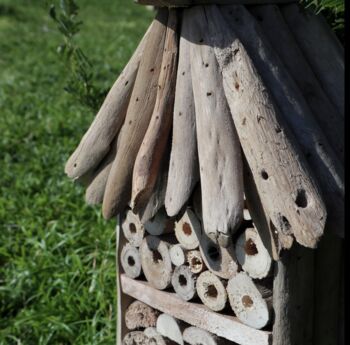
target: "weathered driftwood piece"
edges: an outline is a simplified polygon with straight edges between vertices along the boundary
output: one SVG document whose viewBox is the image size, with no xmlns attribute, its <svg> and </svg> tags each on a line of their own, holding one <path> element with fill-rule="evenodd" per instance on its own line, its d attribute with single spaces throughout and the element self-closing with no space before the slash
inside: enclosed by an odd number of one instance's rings
<svg viewBox="0 0 350 345">
<path fill-rule="evenodd" d="M 153 22 L 141 41 L 130 60 L 108 93 L 99 111 L 90 127 L 81 140 L 78 146 L 67 162 L 65 167 L 65 171 L 68 176 L 73 179 L 78 178 L 97 166 L 110 149 L 110 144 L 118 133 L 124 121 L 131 93 L 133 89 L 141 58 L 143 54 L 149 35 L 154 29 L 155 23 Z"/>
<path fill-rule="evenodd" d="M 166 288 L 170 286 L 171 282 L 171 278 L 173 270 L 169 253 L 169 249 L 170 245 L 166 242 L 157 237 L 151 235 L 144 238 L 140 248 L 140 252 L 142 269 L 146 278 L 151 285 L 156 288 L 161 290 Z"/>
<path fill-rule="evenodd" d="M 192 210 L 188 208 L 178 222 L 175 222 L 175 235 L 178 241 L 182 246 L 184 248 L 188 250 L 192 250 L 198 248 L 199 244 L 199 240 L 201 236 L 202 231 L 200 223 L 195 214 Z"/>
<path fill-rule="evenodd" d="M 135 301 L 130 304 L 126 311 L 124 316 L 126 325 L 128 329 L 132 330 L 141 329 L 149 327 L 155 327 L 156 325 L 157 319 L 160 313 L 160 312 L 143 303 L 139 301 Z"/>
<path fill-rule="evenodd" d="M 184 343 L 182 333 L 184 328 L 184 324 L 180 321 L 176 319 L 172 316 L 168 314 L 161 314 L 158 318 L 157 320 L 156 329 L 158 333 L 180 345 L 184 345 Z"/>
<path fill-rule="evenodd" d="M 130 210 L 128 210 L 125 216 L 122 220 L 121 226 L 123 233 L 125 237 L 130 243 L 132 245 L 136 247 L 140 246 L 144 237 L 145 233 L 144 225 L 141 222 L 139 217 Z"/>
<path fill-rule="evenodd" d="M 329 99 L 334 103 L 340 113 L 344 116 L 344 79 L 345 75 L 344 70 L 344 48 L 338 40 L 335 34 L 328 25 L 321 14 L 317 15 L 296 5 L 281 6 L 282 12 L 288 24 L 304 54 L 308 60 Z"/>
<path fill-rule="evenodd" d="M 148 339 L 144 332 L 140 331 L 133 331 L 128 333 L 127 333 L 123 339 L 122 345 L 147 345 L 148 343 Z"/>
<path fill-rule="evenodd" d="M 293 345 L 297 344 L 310 345 L 315 344 L 312 339 L 313 337 L 313 316 L 314 294 L 314 251 L 300 246 L 295 242 L 293 246 L 289 251 L 285 251 L 281 257 L 281 260 L 277 261 L 275 265 L 275 276 L 273 286 L 273 303 L 274 313 L 273 336 L 273 345 Z"/>
<path fill-rule="evenodd" d="M 179 297 L 185 301 L 189 301 L 197 296 L 196 289 L 196 284 L 197 276 L 192 272 L 188 266 L 183 265 L 175 268 L 172 277 L 172 285 L 176 293 Z"/>
<path fill-rule="evenodd" d="M 305 58 L 281 13 L 278 6 L 271 5 L 253 7 L 251 11 L 260 24 L 263 30 L 274 49 L 277 53 L 290 74 L 295 80 L 318 123 L 341 162 L 344 160 L 344 120 L 335 107 L 330 101 L 321 86 L 317 78 L 308 62 Z M 320 36 L 317 40 L 322 39 Z"/>
<path fill-rule="evenodd" d="M 164 209 L 165 208 L 161 208 L 155 216 L 144 224 L 144 226 L 147 232 L 152 235 L 157 236 L 165 234 L 173 233 L 174 231 L 174 219 L 168 217 Z"/>
<path fill-rule="evenodd" d="M 198 274 L 205 270 L 207 268 L 205 264 L 201 254 L 199 250 L 192 250 L 188 252 L 187 253 L 187 261 L 189 265 L 190 269 L 192 273 Z"/>
<path fill-rule="evenodd" d="M 195 117 L 195 110 L 193 94 L 190 61 L 190 43 L 187 39 L 191 23 L 191 19 L 186 15 L 182 20 L 181 35 L 179 49 L 179 60 L 177 74 L 175 97 L 173 121 L 173 129 L 168 183 L 166 192 L 165 205 L 168 216 L 174 216 L 178 214 L 189 198 L 195 186 L 199 179 L 199 174 Z"/>
<path fill-rule="evenodd" d="M 187 255 L 181 244 L 175 244 L 170 248 L 169 252 L 172 264 L 177 267 L 182 265 L 185 264 Z"/>
<path fill-rule="evenodd" d="M 272 3 L 277 4 L 283 4 L 295 2 L 298 0 L 133 0 L 137 3 L 143 5 L 151 5 L 159 7 L 165 6 L 168 7 L 184 7 L 198 5 L 220 4 L 224 5 L 231 4 L 243 4 L 247 5 L 256 4 L 268 4 Z"/>
<path fill-rule="evenodd" d="M 229 280 L 227 286 L 227 292 L 230 304 L 237 317 L 245 324 L 256 329 L 260 329 L 266 326 L 270 320 L 271 313 L 268 304 L 264 299 L 252 280 L 245 272 L 241 272 Z"/>
<path fill-rule="evenodd" d="M 153 288 L 146 282 L 133 280 L 122 274 L 120 277 L 123 293 L 141 301 L 162 312 L 170 314 L 176 318 L 189 324 L 206 330 L 219 336 L 242 345 L 269 345 L 271 340 L 271 333 L 266 331 L 256 330 L 241 323 L 236 317 L 220 314 L 212 311 L 203 305 L 192 302 L 186 302 L 177 297 L 175 293 L 160 291 Z"/>
<path fill-rule="evenodd" d="M 176 343 L 169 339 L 164 337 L 158 332 L 157 331 L 155 327 L 149 327 L 144 330 L 144 334 L 146 335 L 148 339 L 149 345 L 172 345 L 176 344 Z"/>
<path fill-rule="evenodd" d="M 296 143 L 300 144 L 300 148 L 310 167 L 308 174 L 310 178 L 315 177 L 321 188 L 324 200 L 327 204 L 328 215 L 327 219 L 328 223 L 342 234 L 344 230 L 344 210 L 340 206 L 344 201 L 344 172 L 342 166 L 321 130 L 297 85 L 285 68 L 253 18 L 243 6 L 230 6 L 223 11 L 233 30 L 235 30 L 242 41 L 264 82 L 269 86 L 269 90 L 279 109 L 282 122 L 281 131 L 286 133 L 286 125 L 290 128 L 294 135 Z M 295 199 L 295 212 L 306 213 L 312 209 L 312 202 L 309 198 L 308 191 L 301 186 L 291 194 Z M 318 233 L 322 234 L 325 219 L 325 215 L 320 208 L 317 217 L 322 218 L 319 223 L 319 231 L 314 223 L 316 239 Z M 294 234 L 299 242 L 307 247 L 308 240 Z M 299 157 L 299 163 L 306 168 L 304 164 L 305 160 Z M 300 220 L 304 217 L 294 214 L 295 218 Z M 306 226 L 305 233 L 309 230 Z M 291 230 L 297 230 L 291 226 Z M 317 219 L 308 218 L 313 221 Z"/>
<path fill-rule="evenodd" d="M 205 9 L 209 18 L 208 25 L 224 80 L 224 87 L 227 98 L 245 156 L 252 171 L 260 198 L 270 220 L 281 234 L 294 234 L 296 240 L 306 246 L 315 247 L 319 238 L 323 233 L 327 213 L 317 186 L 311 177 L 312 175 L 293 135 L 284 125 L 280 114 L 247 52 L 235 33 L 225 22 L 217 7 L 212 6 Z M 245 12 L 243 7 L 230 7 L 230 18 L 234 18 L 241 22 Z M 245 26 L 249 27 L 247 20 L 251 19 L 244 18 Z M 238 13 L 243 16 L 238 18 Z"/>
<path fill-rule="evenodd" d="M 266 277 L 270 273 L 272 261 L 270 256 L 268 252 L 264 246 L 258 232 L 255 228 L 247 228 L 244 232 L 238 239 L 235 246 L 235 251 L 238 261 L 242 268 L 251 278 L 256 279 L 261 279 Z"/>
<path fill-rule="evenodd" d="M 221 279 L 210 271 L 204 271 L 198 276 L 197 281 L 196 287 L 198 296 L 201 300 L 203 304 L 212 310 L 217 312 L 222 310 L 225 308 L 227 301 L 226 285 L 226 281 Z"/>
<path fill-rule="evenodd" d="M 183 333 L 183 337 L 184 341 L 190 345 L 195 345 L 199 344 L 204 345 L 226 345 L 230 344 L 232 345 L 233 343 L 221 338 L 219 338 L 205 330 L 195 327 L 192 326 L 185 329 Z"/>
<path fill-rule="evenodd" d="M 126 275 L 130 276 L 129 277 L 134 279 L 140 276 L 142 271 L 141 268 L 141 263 L 140 254 L 138 248 L 137 248 L 129 243 L 128 243 L 123 246 L 120 257 L 120 262 Z"/>
<path fill-rule="evenodd" d="M 101 162 L 94 172 L 92 173 L 91 180 L 86 190 L 85 197 L 87 204 L 93 205 L 102 203 L 106 185 L 112 164 L 115 158 L 117 149 L 117 137 L 111 144 L 111 148 L 107 155 Z"/>
<path fill-rule="evenodd" d="M 238 228 L 243 218 L 243 172 L 241 156 L 241 150 L 238 137 L 232 121 L 223 88 L 221 74 L 215 56 L 214 49 L 209 42 L 206 18 L 202 6 L 184 10 L 184 15 L 190 17 L 192 22 L 189 35 L 192 42 L 190 49 L 191 57 L 191 67 L 193 90 L 196 112 L 196 125 L 202 196 L 203 222 L 204 231 L 214 241 L 225 247 L 229 245 L 230 237 Z"/>
<path fill-rule="evenodd" d="M 154 108 L 158 85 L 158 80 L 161 66 L 168 13 L 167 9 L 160 9 L 150 31 L 145 46 L 144 51 L 131 96 L 124 124 L 119 134 L 117 155 L 114 161 L 107 181 L 103 204 L 103 216 L 108 219 L 121 212 L 130 200 L 131 194 L 132 173 L 135 160 L 149 123 Z"/>
<path fill-rule="evenodd" d="M 337 339 L 340 333 L 338 327 L 340 322 L 339 317 L 339 311 L 343 306 L 339 307 L 339 298 L 341 291 L 341 273 L 343 258 L 343 241 L 332 232 L 330 228 L 326 228 L 326 232 L 322 238 L 315 253 L 315 269 L 314 282 L 315 286 L 314 309 L 314 330 L 313 343 L 319 345 L 337 345 Z"/>
<path fill-rule="evenodd" d="M 227 248 L 221 247 L 217 244 L 213 242 L 204 233 L 200 240 L 200 251 L 203 259 L 208 269 L 218 276 L 224 279 L 228 279 L 232 277 L 236 274 L 238 270 L 238 266 L 236 257 L 234 251 L 234 247 L 232 241 Z"/>
<path fill-rule="evenodd" d="M 164 47 L 163 56 L 159 78 L 156 102 L 150 122 L 136 159 L 133 172 L 131 206 L 136 209 L 145 205 L 153 191 L 160 168 L 163 155 L 165 153 L 173 118 L 173 110 L 177 69 L 178 47 L 178 36 L 177 32 L 178 20 L 178 15 L 177 10 L 170 10 Z"/>
</svg>

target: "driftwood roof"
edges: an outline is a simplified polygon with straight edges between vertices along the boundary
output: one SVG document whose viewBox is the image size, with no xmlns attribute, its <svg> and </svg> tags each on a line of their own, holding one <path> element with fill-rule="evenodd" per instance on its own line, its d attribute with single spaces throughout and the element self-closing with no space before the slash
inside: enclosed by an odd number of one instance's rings
<svg viewBox="0 0 350 345">
<path fill-rule="evenodd" d="M 253 221 L 270 253 L 277 259 L 282 248 L 290 248 L 294 240 L 307 247 L 315 248 L 326 226 L 343 235 L 344 219 L 343 197 L 344 193 L 343 170 L 344 69 L 343 48 L 320 15 L 315 15 L 300 9 L 297 4 L 251 6 L 235 5 L 219 6 L 213 5 L 176 9 L 160 8 L 156 16 L 132 57 L 112 87 L 93 122 L 66 164 L 66 173 L 71 179 L 84 181 L 87 186 L 86 201 L 90 204 L 103 203 L 103 217 L 110 218 L 130 207 L 145 222 L 151 218 L 164 206 L 169 217 L 176 217 L 191 200 L 201 198 L 201 209 L 203 228 L 209 238 L 223 247 L 228 246 L 230 238 L 238 229 L 243 218 L 244 202 L 248 205 Z"/>
</svg>

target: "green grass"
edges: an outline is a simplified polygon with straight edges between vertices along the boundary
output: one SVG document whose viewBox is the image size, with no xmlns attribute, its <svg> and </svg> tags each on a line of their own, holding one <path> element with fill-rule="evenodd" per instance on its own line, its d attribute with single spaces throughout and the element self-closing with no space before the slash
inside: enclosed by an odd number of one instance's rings
<svg viewBox="0 0 350 345">
<path fill-rule="evenodd" d="M 100 209 L 85 206 L 82 187 L 73 185 L 64 174 L 64 163 L 93 119 L 94 114 L 63 91 L 67 79 L 66 70 L 56 53 L 56 47 L 63 41 L 48 13 L 48 8 L 43 1 L 15 0 L 0 0 L 0 180 L 0 344 L 23 344 L 27 345 L 60 344 L 115 344 L 116 301 L 115 280 L 115 221 L 106 222 L 101 217 Z M 153 14 L 129 0 L 77 0 L 81 8 L 79 16 L 84 23 L 76 41 L 93 63 L 98 87 L 104 89 L 109 87 L 121 71 L 148 25 Z"/>
</svg>

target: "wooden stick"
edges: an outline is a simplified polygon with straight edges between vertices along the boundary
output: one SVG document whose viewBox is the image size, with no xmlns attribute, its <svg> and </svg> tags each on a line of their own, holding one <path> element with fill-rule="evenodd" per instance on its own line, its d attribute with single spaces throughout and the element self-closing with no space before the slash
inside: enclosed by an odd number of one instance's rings
<svg viewBox="0 0 350 345">
<path fill-rule="evenodd" d="M 172 141 L 168 183 L 166 192 L 165 205 L 166 210 L 169 216 L 174 216 L 178 214 L 189 198 L 195 186 L 199 179 L 199 174 L 195 117 L 195 110 L 192 86 L 190 59 L 190 44 L 186 38 L 190 30 L 191 20 L 185 16 L 182 21 L 181 34 L 179 52 L 179 61 L 177 74 L 175 98 L 174 108 Z"/>
<path fill-rule="evenodd" d="M 73 179 L 78 178 L 97 166 L 110 149 L 110 145 L 114 138 L 118 133 L 124 121 L 130 97 L 139 67 L 140 61 L 144 51 L 149 35 L 154 29 L 155 23 L 152 23 L 150 27 L 142 39 L 133 55 L 112 87 L 106 97 L 99 111 L 90 127 L 81 140 L 78 146 L 68 160 L 65 167 L 65 171 L 68 176 Z"/>
<path fill-rule="evenodd" d="M 338 40 L 335 34 L 321 14 L 316 15 L 310 11 L 304 10 L 296 4 L 283 6 L 281 8 L 284 17 L 295 37 L 305 56 L 308 60 L 328 97 L 335 105 L 342 116 L 344 116 L 344 75 L 344 48 Z"/>
<path fill-rule="evenodd" d="M 215 52 L 222 70 L 224 81 L 224 87 L 227 98 L 245 156 L 252 171 L 258 192 L 269 219 L 280 233 L 289 235 L 294 234 L 296 240 L 306 246 L 315 247 L 320 236 L 322 236 L 327 214 L 318 187 L 313 179 L 309 168 L 299 149 L 297 142 L 292 134 L 284 124 L 278 110 L 244 47 L 233 30 L 229 29 L 219 11 L 215 6 L 205 9 L 208 17 L 209 31 L 215 45 Z M 238 10 L 244 16 L 244 8 L 234 7 L 231 12 L 237 17 Z"/>
<path fill-rule="evenodd" d="M 199 244 L 199 240 L 201 236 L 202 231 L 200 223 L 196 216 L 192 210 L 188 208 L 184 214 L 178 222 L 175 222 L 175 235 L 178 241 L 182 246 L 184 248 L 188 250 L 192 250 L 198 248 Z"/>
<path fill-rule="evenodd" d="M 344 230 L 344 209 L 338 206 L 344 203 L 344 173 L 342 165 L 331 148 L 328 141 L 321 130 L 298 87 L 285 68 L 256 23 L 254 19 L 242 5 L 225 8 L 224 15 L 240 38 L 266 85 L 270 86 L 269 90 L 279 109 L 282 122 L 282 126 L 278 127 L 281 133 L 286 132 L 284 127 L 288 126 L 296 139 L 295 143 L 299 144 L 302 152 L 307 159 L 310 168 L 307 174 L 311 177 L 316 177 L 327 204 L 328 216 L 328 223 L 342 234 Z M 294 213 L 310 211 L 309 207 L 312 202 L 309 198 L 308 190 L 303 188 L 303 185 L 295 186 L 292 194 Z M 312 240 L 305 239 L 303 234 L 294 234 L 298 242 L 303 245 L 312 247 Z M 311 223 L 319 217 L 323 217 L 320 223 L 322 230 L 326 215 L 321 210 L 317 214 L 316 219 L 312 219 Z M 299 215 L 295 213 L 294 218 L 302 220 Z M 299 158 L 300 165 L 304 165 L 303 159 Z M 282 135 L 275 133 L 277 137 Z M 308 232 L 307 226 L 304 232 Z M 257 43 L 260 48 L 256 49 Z M 299 232 L 300 227 L 295 229 Z M 231 39 L 237 36 L 234 34 Z"/>
<path fill-rule="evenodd" d="M 174 219 L 168 217 L 164 209 L 163 207 L 154 217 L 144 224 L 144 226 L 147 232 L 152 235 L 157 236 L 165 234 L 173 233 L 174 231 Z"/>
<path fill-rule="evenodd" d="M 266 326 L 270 320 L 270 311 L 268 305 L 255 285 L 250 277 L 245 272 L 241 272 L 229 280 L 227 286 L 227 292 L 230 304 L 237 317 L 245 324 L 256 329 L 260 329 Z"/>
<path fill-rule="evenodd" d="M 207 269 L 207 268 L 204 262 L 201 254 L 200 251 L 196 250 L 192 250 L 188 252 L 187 253 L 187 259 L 191 272 L 195 274 L 198 274 Z"/>
<path fill-rule="evenodd" d="M 120 261 L 124 271 L 129 277 L 134 279 L 140 276 L 142 271 L 141 270 L 141 262 L 139 250 L 135 247 L 133 246 L 129 243 L 127 243 L 127 244 L 123 246 L 120 257 Z"/>
<path fill-rule="evenodd" d="M 183 7 L 199 5 L 212 4 L 244 4 L 248 5 L 255 4 L 270 4 L 268 3 L 282 4 L 296 2 L 296 0 L 133 0 L 137 3 L 143 5 L 151 5 L 159 7 L 165 6 L 168 7 Z"/>
<path fill-rule="evenodd" d="M 236 256 L 237 254 L 237 259 L 243 270 L 252 278 L 257 279 L 261 279 L 266 277 L 270 273 L 272 260 L 268 252 L 264 246 L 258 232 L 255 228 L 247 228 L 244 232 L 238 239 L 236 243 L 235 250 Z"/>
<path fill-rule="evenodd" d="M 157 322 L 156 329 L 158 333 L 167 338 L 168 338 L 173 341 L 177 344 L 184 345 L 182 334 L 184 327 L 183 323 L 178 320 L 177 320 L 172 316 L 168 314 L 162 314 L 158 317 Z"/>
<path fill-rule="evenodd" d="M 295 242 L 293 246 L 289 251 L 285 251 L 275 266 L 275 276 L 273 286 L 273 304 L 274 312 L 273 337 L 273 345 L 287 345 L 302 344 L 309 345 L 314 344 L 313 337 L 314 285 L 314 251 L 300 246 Z"/>
<path fill-rule="evenodd" d="M 196 287 L 197 293 L 203 304 L 212 310 L 217 312 L 222 310 L 225 308 L 227 300 L 226 286 L 226 282 L 215 275 L 211 271 L 206 271 L 201 273 L 198 277 Z"/>
<path fill-rule="evenodd" d="M 271 340 L 271 332 L 258 330 L 249 327 L 240 322 L 236 317 L 220 314 L 212 311 L 201 304 L 182 301 L 175 293 L 160 291 L 152 288 L 148 282 L 136 281 L 122 274 L 120 277 L 122 289 L 124 293 L 145 303 L 162 312 L 170 314 L 176 318 L 189 324 L 206 330 L 219 336 L 242 345 L 269 345 Z"/>
<path fill-rule="evenodd" d="M 190 345 L 195 345 L 199 344 L 204 345 L 226 345 L 230 344 L 232 345 L 233 343 L 228 341 L 224 339 L 221 339 L 205 330 L 195 327 L 192 326 L 185 329 L 183 333 L 183 337 L 184 341 Z"/>
<path fill-rule="evenodd" d="M 147 305 L 139 301 L 135 301 L 130 304 L 126 311 L 125 316 L 125 322 L 128 329 L 133 330 L 156 326 L 157 319 L 160 313 L 154 309 Z"/>
<path fill-rule="evenodd" d="M 216 59 L 213 47 L 206 44 L 208 32 L 204 11 L 200 6 L 184 10 L 184 17 L 189 16 L 192 22 L 190 33 L 191 45 L 191 70 L 196 112 L 196 125 L 202 197 L 203 221 L 204 230 L 211 239 L 223 246 L 228 246 L 230 237 L 238 228 L 243 218 L 243 175 L 241 157 L 241 151 L 238 137 L 232 121 L 222 85 L 221 75 Z M 204 40 L 203 44 L 199 43 Z"/>
<path fill-rule="evenodd" d="M 141 263 L 144 274 L 146 278 L 150 283 L 154 287 L 161 290 L 166 288 L 170 286 L 171 282 L 171 278 L 173 271 L 169 253 L 169 249 L 170 245 L 157 237 L 153 236 L 147 236 L 143 241 L 140 248 Z"/>
<path fill-rule="evenodd" d="M 178 52 L 178 38 L 177 33 L 178 17 L 177 10 L 170 10 L 165 41 L 164 46 L 164 50 L 158 84 L 158 88 L 156 101 L 153 113 L 147 130 L 136 159 L 133 172 L 132 189 L 132 197 L 131 202 L 132 208 L 137 208 L 146 204 L 153 190 L 159 171 L 163 155 L 165 152 L 172 123 L 173 118 L 172 114 L 174 101 Z"/>
<path fill-rule="evenodd" d="M 224 279 L 228 279 L 232 277 L 237 273 L 238 269 L 238 265 L 236 259 L 232 242 L 229 247 L 225 248 L 220 246 L 213 242 L 204 233 L 200 240 L 200 251 L 205 264 L 211 272 Z"/>
<path fill-rule="evenodd" d="M 314 116 L 322 130 L 327 137 L 340 162 L 344 162 L 344 122 L 342 116 L 328 98 L 321 86 L 317 78 L 308 62 L 304 56 L 278 7 L 274 5 L 252 7 L 251 11 L 261 26 L 269 41 L 280 58 L 289 73 L 294 79 L 308 104 Z"/>
<path fill-rule="evenodd" d="M 132 246 L 138 247 L 140 246 L 144 237 L 145 233 L 144 225 L 140 221 L 139 217 L 130 210 L 128 210 L 124 218 L 121 225 L 125 238 L 129 241 Z"/>
<path fill-rule="evenodd" d="M 148 343 L 148 339 L 144 333 L 145 332 L 139 331 L 133 331 L 126 334 L 123 340 L 122 345 L 147 345 Z"/>
<path fill-rule="evenodd" d="M 177 267 L 182 265 L 185 264 L 186 260 L 186 253 L 184 249 L 182 248 L 181 244 L 176 244 L 171 247 L 169 252 L 172 264 Z"/>
<path fill-rule="evenodd" d="M 136 157 L 145 134 L 154 108 L 161 65 L 162 54 L 164 43 L 168 13 L 166 9 L 161 9 L 158 13 L 150 31 L 147 40 L 137 76 L 135 82 L 124 124 L 119 135 L 119 142 L 117 155 L 113 163 L 106 187 L 103 203 L 103 216 L 108 219 L 122 211 L 130 200 L 131 192 L 132 173 Z"/>
<path fill-rule="evenodd" d="M 158 332 L 157 331 L 155 327 L 149 327 L 144 330 L 144 334 L 146 335 L 149 340 L 149 345 L 172 345 L 176 344 L 176 343 L 169 339 L 164 337 Z"/>
<path fill-rule="evenodd" d="M 177 295 L 185 301 L 189 301 L 197 296 L 196 290 L 196 283 L 197 277 L 192 272 L 188 266 L 182 265 L 183 266 L 176 267 L 173 274 L 172 279 L 172 285 Z"/>
</svg>

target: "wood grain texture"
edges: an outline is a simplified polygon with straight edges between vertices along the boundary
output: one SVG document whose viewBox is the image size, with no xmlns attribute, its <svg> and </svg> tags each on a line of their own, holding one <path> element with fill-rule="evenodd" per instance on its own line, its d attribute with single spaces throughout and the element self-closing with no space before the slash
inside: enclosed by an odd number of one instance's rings
<svg viewBox="0 0 350 345">
<path fill-rule="evenodd" d="M 342 116 L 331 102 L 321 86 L 308 61 L 307 61 L 286 22 L 278 6 L 272 5 L 267 5 L 263 6 L 255 6 L 250 10 L 261 26 L 273 48 L 280 58 L 290 75 L 294 79 L 311 110 L 314 117 L 327 138 L 338 158 L 343 164 L 344 160 L 344 122 Z"/>
<path fill-rule="evenodd" d="M 148 36 L 144 50 L 145 52 L 142 57 L 129 104 L 124 124 L 120 132 L 118 142 L 118 151 L 114 161 L 107 181 L 103 204 L 103 216 L 108 219 L 116 215 L 122 211 L 130 200 L 131 194 L 132 173 L 136 157 L 147 129 L 155 104 L 159 76 L 165 37 L 168 12 L 165 8 L 158 12 Z"/>
<path fill-rule="evenodd" d="M 123 293 L 141 301 L 162 312 L 167 313 L 189 324 L 206 330 L 219 336 L 242 345 L 271 345 L 271 333 L 266 331 L 256 330 L 249 327 L 241 323 L 236 317 L 219 314 L 209 310 L 208 308 L 200 304 L 182 301 L 175 293 L 160 291 L 153 288 L 146 282 L 138 281 L 133 280 L 122 274 L 120 277 Z"/>
<path fill-rule="evenodd" d="M 141 59 L 150 32 L 156 24 L 152 23 L 150 27 L 144 36 L 130 60 L 108 93 L 99 111 L 88 130 L 81 140 L 78 146 L 68 160 L 65 167 L 65 171 L 68 176 L 73 179 L 78 178 L 97 166 L 110 149 L 111 143 L 121 128 L 125 118 L 129 101 L 131 95 Z"/>
<path fill-rule="evenodd" d="M 288 24 L 304 54 L 308 60 L 323 88 L 325 92 L 341 114 L 344 116 L 345 94 L 344 86 L 345 86 L 344 80 L 345 76 L 344 48 L 343 47 L 332 30 L 328 25 L 322 14 L 316 15 L 310 11 L 303 9 L 296 4 L 284 6 L 280 6 L 285 19 Z"/>
<path fill-rule="evenodd" d="M 179 345 L 184 345 L 183 337 L 182 335 L 184 327 L 184 323 L 176 319 L 172 316 L 166 313 L 162 314 L 158 317 L 156 329 L 158 333 L 174 342 Z"/>
<path fill-rule="evenodd" d="M 195 186 L 199 179 L 199 173 L 196 132 L 195 115 L 195 108 L 192 87 L 192 82 L 190 60 L 190 43 L 187 39 L 192 21 L 190 17 L 185 13 L 182 20 L 181 34 L 179 48 L 179 59 L 177 75 L 175 96 L 173 120 L 173 126 L 171 150 L 169 169 L 169 177 L 166 191 L 165 206 L 167 212 L 169 216 L 174 216 L 178 214 L 189 198 Z"/>
<path fill-rule="evenodd" d="M 163 155 L 165 153 L 173 118 L 173 110 L 177 69 L 178 49 L 178 36 L 177 32 L 178 20 L 178 15 L 177 10 L 170 10 L 164 47 L 161 69 L 159 77 L 156 102 L 151 119 L 135 161 L 133 173 L 131 207 L 136 209 L 146 204 L 153 191 L 161 165 Z"/>
<path fill-rule="evenodd" d="M 203 225 L 205 233 L 215 242 L 223 246 L 228 246 L 230 236 L 238 229 L 243 217 L 243 173 L 240 143 L 229 110 L 223 88 L 221 74 L 215 56 L 214 50 L 209 41 L 208 24 L 202 7 L 195 7 L 184 11 L 192 20 L 190 32 L 191 42 L 191 70 L 196 112 L 196 124 L 202 198 Z"/>
<path fill-rule="evenodd" d="M 226 24 L 217 7 L 212 6 L 205 9 L 209 20 L 209 31 L 214 41 L 215 50 L 223 75 L 225 92 L 238 133 L 245 156 L 251 169 L 260 198 L 269 219 L 280 233 L 295 236 L 296 240 L 306 246 L 315 247 L 318 240 L 323 234 L 327 213 L 318 186 L 294 136 L 284 122 L 279 110 L 271 96 L 269 91 L 274 85 L 273 83 L 268 91 L 248 53 L 233 29 Z M 231 9 L 235 17 L 239 22 L 243 18 L 246 23 L 248 19 L 244 17 L 245 9 L 238 6 Z M 238 12 L 242 16 L 237 19 Z"/>
<path fill-rule="evenodd" d="M 338 205 L 343 205 L 344 199 L 344 169 L 319 126 L 300 90 L 273 49 L 254 19 L 243 6 L 228 6 L 223 12 L 225 17 L 240 38 L 263 81 L 274 99 L 286 126 L 290 128 L 310 168 L 308 172 L 310 177 L 315 177 L 317 182 L 321 189 L 327 207 L 328 215 L 327 222 L 342 236 L 344 232 L 344 209 Z M 259 49 L 255 49 L 258 44 Z"/>
<path fill-rule="evenodd" d="M 192 326 L 185 329 L 183 333 L 183 337 L 184 341 L 190 345 L 195 345 L 199 344 L 204 345 L 234 345 L 233 343 L 228 341 L 228 340 L 220 338 L 204 330 L 197 327 Z"/>
</svg>

